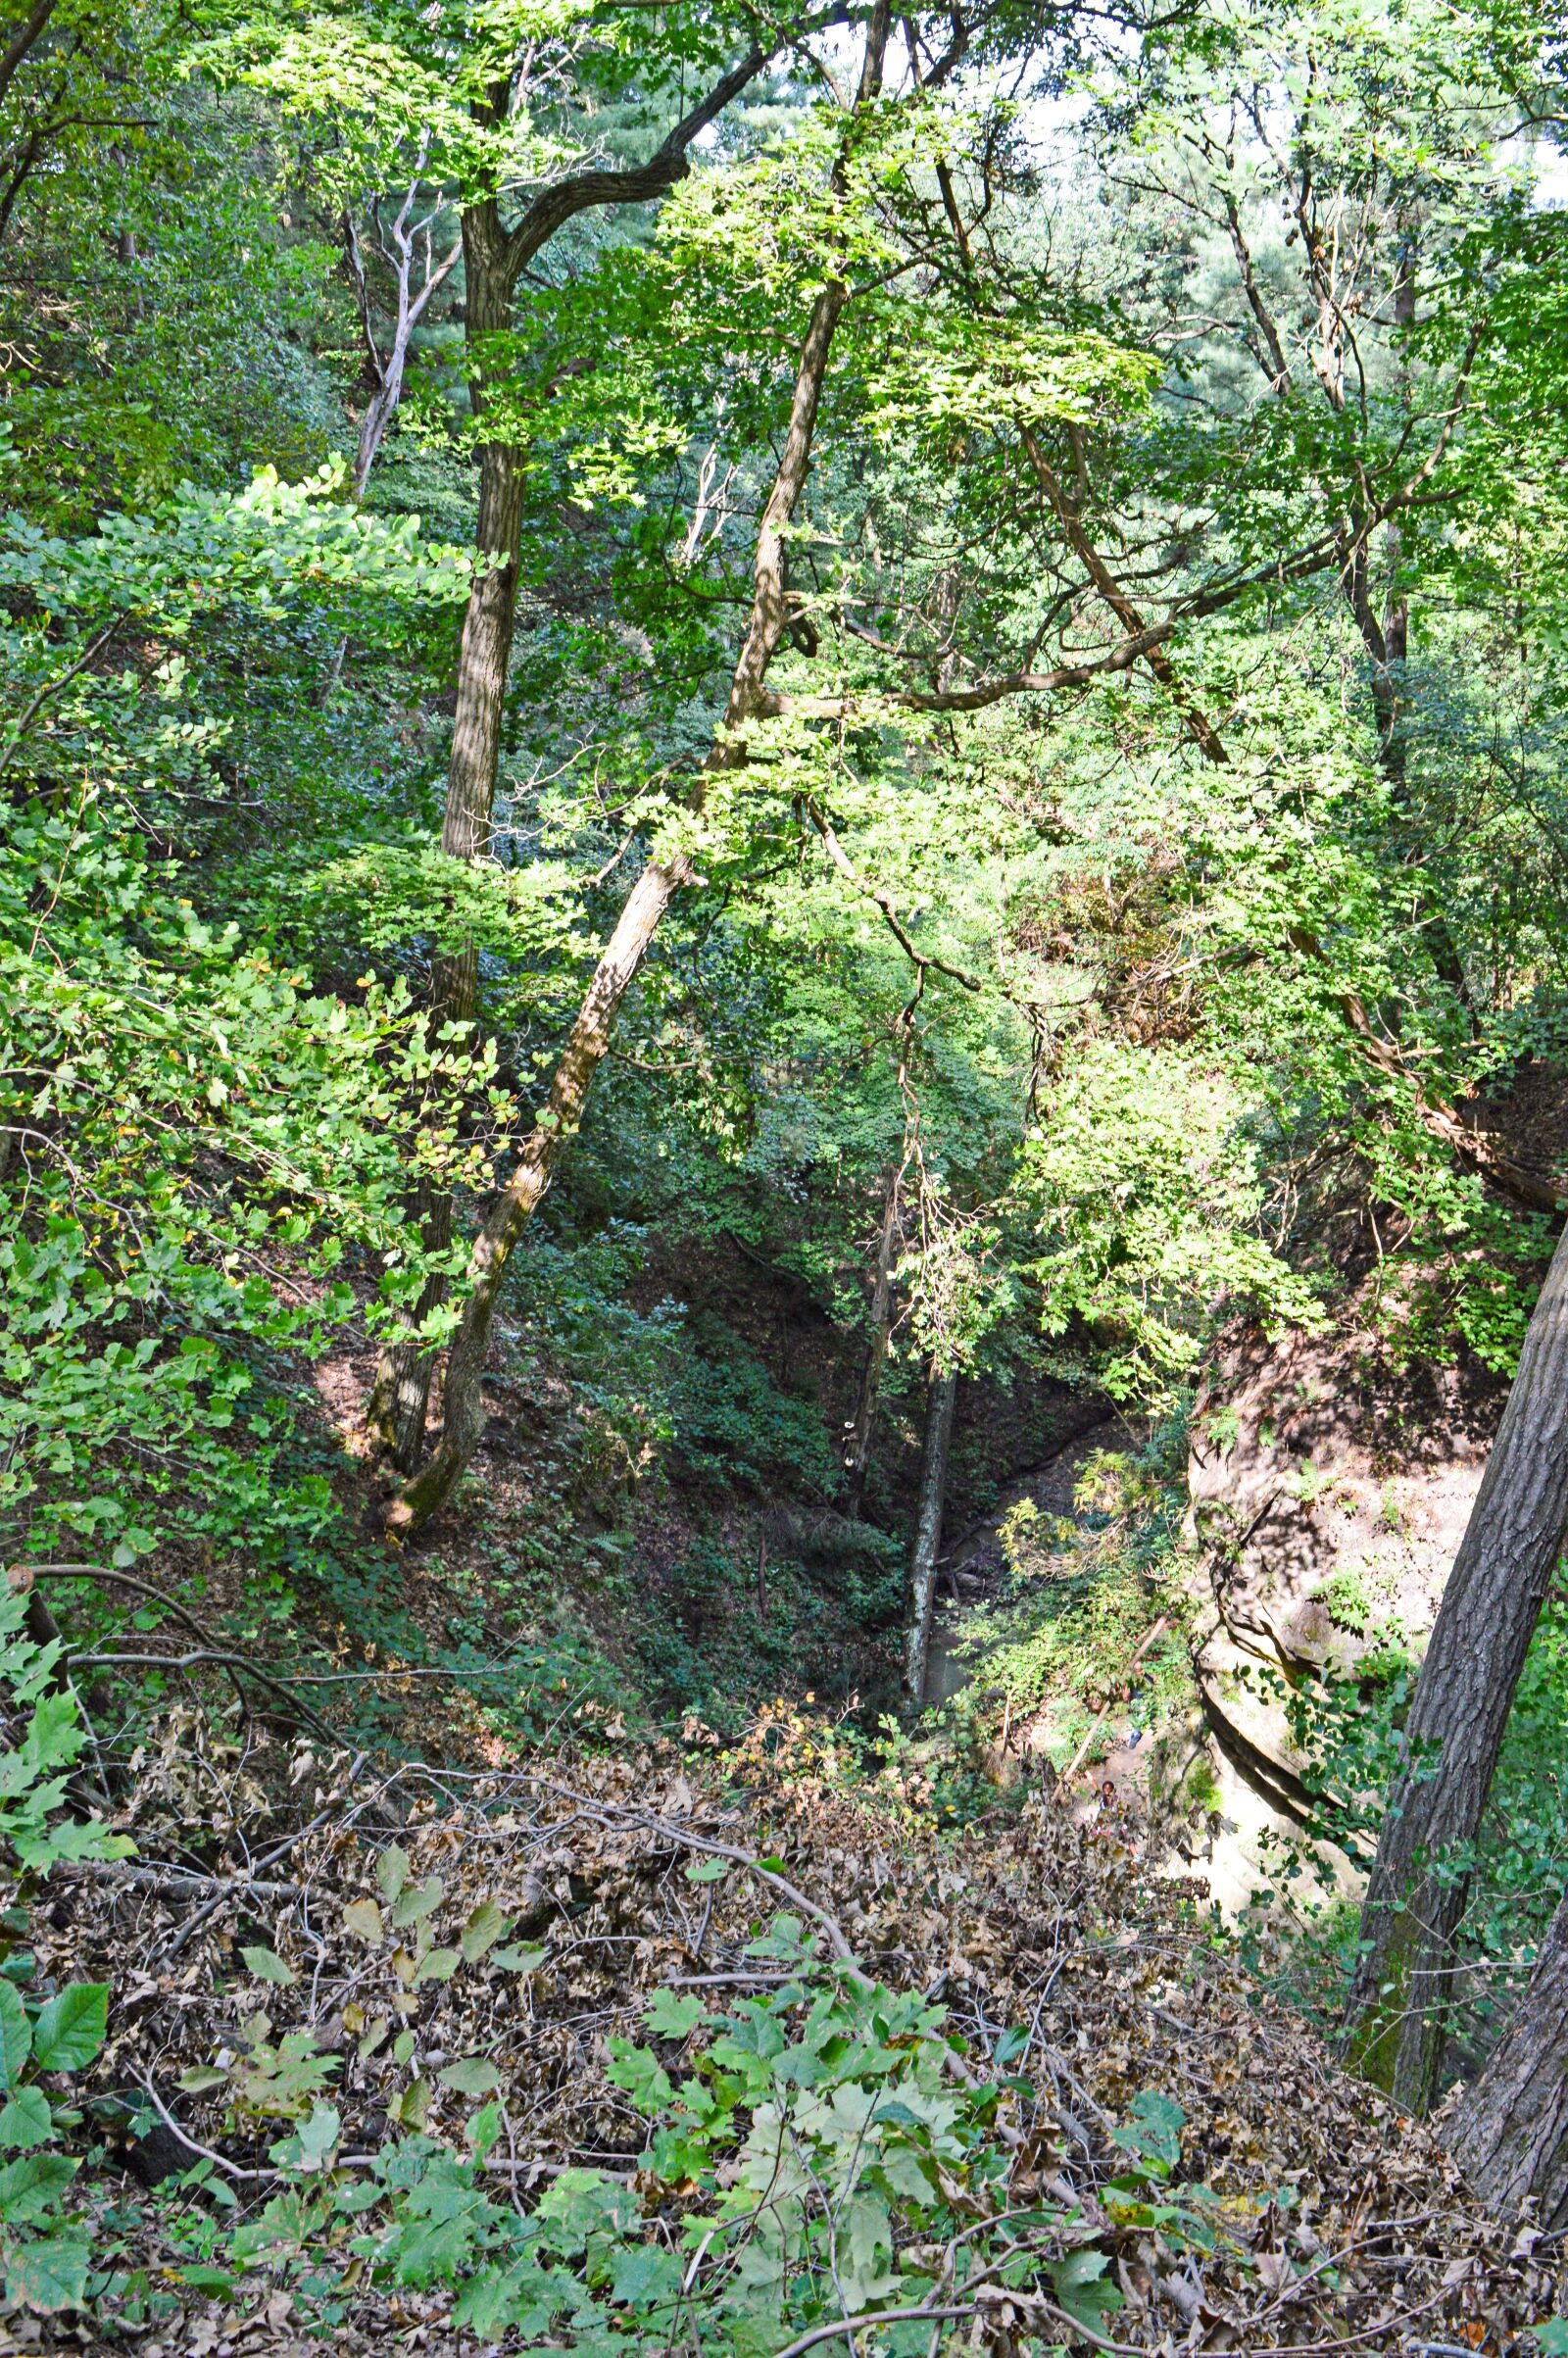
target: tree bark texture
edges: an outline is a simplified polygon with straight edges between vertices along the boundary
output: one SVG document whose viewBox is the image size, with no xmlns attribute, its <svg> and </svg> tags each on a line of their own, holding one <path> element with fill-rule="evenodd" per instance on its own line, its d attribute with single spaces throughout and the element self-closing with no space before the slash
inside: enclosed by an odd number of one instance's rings
<svg viewBox="0 0 1568 2358">
<path fill-rule="evenodd" d="M 562 1144 L 578 1129 L 594 1075 L 609 1046 L 618 1010 L 671 898 L 693 876 L 688 864 L 649 860 L 636 882 L 596 970 L 555 1076 L 548 1103 L 523 1148 L 512 1179 L 492 1203 L 469 1257 L 470 1292 L 447 1362 L 440 1446 L 404 1488 L 388 1514 L 388 1530 L 414 1534 L 446 1502 L 472 1456 L 483 1432 L 482 1378 L 493 1319 L 507 1264 L 546 1190 Z M 692 806 L 701 809 L 705 774 L 744 764 L 746 728 L 768 709 L 764 679 L 788 619 L 783 535 L 804 490 L 832 336 L 849 290 L 834 279 L 817 296 L 802 350 L 779 468 L 758 528 L 751 614 L 726 704 L 723 729 L 693 784 Z M 858 105 L 876 95 L 890 19 L 887 0 L 879 0 L 867 32 Z M 448 829 L 454 829 L 453 802 L 449 795 Z"/>
<path fill-rule="evenodd" d="M 1455 2160 L 1488 2210 L 1505 2217 L 1533 2197 L 1540 2224 L 1550 2233 L 1568 2227 L 1568 1898 L 1566 1894 L 1552 1919 L 1530 1983 L 1507 2033 L 1450 2122 L 1446 2140 Z"/>
<path fill-rule="evenodd" d="M 905 1696 L 911 1707 L 918 1710 L 924 1703 L 937 1569 L 940 1556 L 947 1472 L 956 1387 L 956 1373 L 933 1368 L 928 1391 L 915 1530 L 911 1548 L 904 1674 Z"/>
<path fill-rule="evenodd" d="M 1394 1786 L 1363 1907 L 1361 1956 L 1348 2007 L 1347 2048 L 1359 2070 L 1414 2112 L 1430 2108 L 1441 2069 L 1456 1940 L 1468 1891 L 1457 1858 L 1478 1834 L 1521 1669 L 1568 1532 L 1568 1233 L 1565 1229 L 1535 1308 L 1506 1408 L 1436 1620 L 1403 1735 L 1403 1766 Z"/>
</svg>

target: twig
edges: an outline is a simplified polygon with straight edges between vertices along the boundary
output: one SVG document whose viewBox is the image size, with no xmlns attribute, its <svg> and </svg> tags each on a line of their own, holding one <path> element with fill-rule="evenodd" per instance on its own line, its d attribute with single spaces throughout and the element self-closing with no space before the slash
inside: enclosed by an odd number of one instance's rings
<svg viewBox="0 0 1568 2358">
<path fill-rule="evenodd" d="M 974 2306 L 920 2306 L 868 2311 L 812 2329 L 775 2353 L 773 2358 L 800 2358 L 800 2354 L 825 2341 L 842 2338 L 858 2328 L 898 2323 L 947 2319 L 967 2320 L 976 2314 Z M 1141 2351 L 1136 2358 L 1147 2358 Z"/>
</svg>

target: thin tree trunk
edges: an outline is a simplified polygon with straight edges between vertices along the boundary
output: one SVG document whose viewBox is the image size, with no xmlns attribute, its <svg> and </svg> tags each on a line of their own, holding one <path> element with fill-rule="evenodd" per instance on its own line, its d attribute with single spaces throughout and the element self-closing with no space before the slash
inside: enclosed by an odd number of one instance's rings
<svg viewBox="0 0 1568 2358">
<path fill-rule="evenodd" d="M 395 300 L 392 337 L 384 359 L 377 349 L 368 282 L 352 207 L 344 207 L 343 226 L 347 255 L 356 289 L 368 364 L 375 379 L 375 388 L 361 421 L 354 473 L 355 496 L 362 497 L 383 440 L 400 402 L 412 335 L 433 295 L 452 273 L 465 249 L 460 238 L 437 265 L 433 258 L 428 222 L 425 226 L 423 278 L 416 292 L 413 286 L 416 235 L 409 223 L 416 199 L 427 147 L 421 142 L 413 180 L 389 229 L 380 230 L 381 251 L 393 273 Z M 379 225 L 378 204 L 373 214 Z"/>
<path fill-rule="evenodd" d="M 446 1502 L 472 1456 L 483 1431 L 482 1378 L 494 1314 L 509 1258 L 546 1191 L 561 1147 L 579 1127 L 592 1080 L 610 1042 L 619 1007 L 670 901 L 694 875 L 686 860 L 646 863 L 600 960 L 553 1081 L 548 1103 L 523 1148 L 512 1179 L 492 1203 L 469 1258 L 470 1291 L 450 1351 L 445 1379 L 441 1444 L 395 1499 L 387 1518 L 389 1530 L 412 1535 Z M 819 403 L 834 332 L 849 291 L 843 280 L 829 279 L 816 298 L 802 350 L 781 461 L 757 535 L 752 614 L 733 675 L 721 735 L 702 765 L 706 774 L 744 765 L 747 727 L 768 710 L 765 677 L 788 619 L 784 534 L 805 487 Z M 888 0 L 879 0 L 869 25 L 857 105 L 863 105 L 879 91 L 889 22 Z M 446 848 L 462 857 L 463 803 L 449 790 Z M 694 781 L 692 807 L 701 810 L 703 774 Z M 454 743 L 453 779 L 458 773 L 458 746 Z M 832 178 L 842 183 L 842 156 Z"/>
<path fill-rule="evenodd" d="M 489 845 L 514 619 L 523 479 L 519 452 L 506 441 L 481 444 L 476 546 L 484 565 L 469 592 L 459 656 L 456 708 L 442 840 L 447 856 L 469 863 L 483 857 Z M 410 1325 L 384 1348 L 367 1406 L 367 1425 L 391 1462 L 402 1473 L 416 1466 L 423 1450 L 434 1357 L 419 1338 L 420 1323 L 446 1299 L 447 1278 L 437 1271 L 424 1284 Z M 468 339 L 499 332 L 509 321 L 513 288 L 498 209 L 489 202 L 466 210 L 463 223 L 467 281 Z M 432 962 L 429 1027 L 437 1038 L 448 1025 L 471 1026 L 477 1011 L 477 951 L 471 938 Z M 424 1251 L 441 1253 L 452 1242 L 453 1206 L 447 1190 L 420 1189 L 418 1216 Z M 481 368 L 475 366 L 474 407 L 482 413 L 484 394 Z"/>
<path fill-rule="evenodd" d="M 1446 2140 L 1455 2160 L 1489 2211 L 1507 2216 L 1533 2197 L 1540 2226 L 1552 2233 L 1568 2226 L 1568 1898 L 1566 1894 L 1550 1924 L 1530 1983 L 1507 2033 L 1448 2125 Z"/>
<path fill-rule="evenodd" d="M 1520 1673 L 1568 1530 L 1568 1233 L 1565 1229 L 1532 1316 L 1518 1370 L 1429 1643 L 1403 1736 L 1403 1764 L 1392 1793 L 1363 1907 L 1361 1955 L 1348 2007 L 1347 2046 L 1355 2066 L 1413 2112 L 1429 2109 L 1441 2072 L 1456 1938 L 1468 1898 L 1462 1854 L 1478 1834 Z"/>
<path fill-rule="evenodd" d="M 956 1387 L 956 1373 L 933 1368 L 928 1391 L 916 1521 L 911 1552 L 906 1634 L 904 1684 L 906 1697 L 912 1708 L 919 1709 L 924 1703 L 936 1577 L 940 1553 L 948 1462 Z"/>
<path fill-rule="evenodd" d="M 846 1426 L 843 1460 L 848 1479 L 846 1498 L 849 1517 L 858 1519 L 861 1512 L 880 1386 L 889 1349 L 895 1303 L 893 1273 L 897 1259 L 901 1206 L 899 1170 L 889 1180 L 869 1308 L 869 1336 L 854 1413 Z"/>
</svg>

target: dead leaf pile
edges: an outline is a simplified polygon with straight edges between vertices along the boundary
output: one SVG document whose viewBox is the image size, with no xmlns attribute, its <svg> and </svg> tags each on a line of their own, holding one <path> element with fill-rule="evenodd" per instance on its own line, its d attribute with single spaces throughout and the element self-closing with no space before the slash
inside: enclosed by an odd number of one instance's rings
<svg viewBox="0 0 1568 2358">
<path fill-rule="evenodd" d="M 1433 2137 L 1343 2073 L 1309 2029 L 1214 1943 L 1197 1888 L 1157 1879 L 1119 1842 L 1079 1829 L 1047 1793 L 956 1837 L 936 1832 L 761 1744 L 700 1770 L 672 1744 L 562 1753 L 483 1776 L 296 1754 L 287 1800 L 232 1797 L 248 1769 L 186 1733 L 162 1759 L 148 1759 L 125 1818 L 142 1847 L 135 1861 L 73 1871 L 39 1931 L 41 1969 L 114 1986 L 100 2086 L 142 2100 L 161 2128 L 129 2161 L 147 2174 L 208 2155 L 243 2201 L 266 2193 L 269 2144 L 325 2092 L 343 2117 L 345 2167 L 410 2129 L 457 2143 L 479 2101 L 499 2103 L 505 2131 L 490 2160 L 521 2201 L 569 2163 L 635 2175 L 646 2126 L 605 2075 L 607 2037 L 630 2033 L 655 1989 L 744 1995 L 783 1977 L 748 1947 L 781 1912 L 799 1917 L 826 1953 L 944 2003 L 979 2076 L 1001 2066 L 1034 2089 L 1005 2115 L 1043 2195 L 1077 2203 L 1112 2259 L 1126 2304 L 1110 2345 L 1153 2351 L 1505 2351 L 1519 2332 L 1567 2306 L 1561 2243 L 1483 2218 Z M 1101 2204 L 1128 2158 L 1111 2135 L 1146 2089 L 1172 2099 L 1186 2115 L 1178 2184 L 1206 2186 L 1220 2200 L 1224 2234 L 1201 2259 Z M 196 2297 L 141 2348 L 143 2358 L 294 2348 L 287 2299 L 242 2321 Z M 445 2325 L 445 2298 L 368 2293 L 349 2345 L 476 2350 Z"/>
</svg>

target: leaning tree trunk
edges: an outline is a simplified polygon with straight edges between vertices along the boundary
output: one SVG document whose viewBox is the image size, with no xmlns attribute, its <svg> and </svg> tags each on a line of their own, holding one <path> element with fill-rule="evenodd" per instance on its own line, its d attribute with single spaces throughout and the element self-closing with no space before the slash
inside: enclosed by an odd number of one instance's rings
<svg viewBox="0 0 1568 2358">
<path fill-rule="evenodd" d="M 928 1392 L 915 1531 L 911 1549 L 904 1677 L 906 1698 L 915 1710 L 924 1704 L 936 1578 L 940 1554 L 948 1461 L 956 1387 L 956 1373 L 933 1367 Z"/>
<path fill-rule="evenodd" d="M 459 655 L 456 705 L 442 842 L 446 856 L 470 863 L 484 856 L 489 846 L 514 619 L 523 479 L 520 452 L 499 439 L 481 444 L 476 548 L 482 564 L 469 593 Z M 418 1339 L 423 1323 L 445 1298 L 448 1280 L 439 1269 L 426 1278 L 409 1327 L 383 1350 L 367 1409 L 367 1424 L 391 1463 L 404 1473 L 417 1465 L 423 1446 L 434 1355 Z M 468 342 L 500 332 L 509 324 L 514 281 L 497 206 L 489 202 L 468 208 L 463 219 Z M 471 938 L 437 957 L 432 965 L 429 1017 L 432 1036 L 438 1039 L 447 1025 L 471 1026 L 477 1010 L 477 950 Z M 447 1189 L 425 1184 L 413 1206 L 426 1253 L 444 1253 L 451 1244 L 454 1208 Z M 474 367 L 473 405 L 483 415 L 483 357 Z"/>
<path fill-rule="evenodd" d="M 1566 1894 L 1553 1917 L 1530 1983 L 1511 2025 L 1477 2084 L 1469 2090 L 1448 2127 L 1446 2140 L 1455 2160 L 1488 2209 L 1506 2216 L 1533 2197 L 1539 2223 L 1549 2232 L 1568 2227 L 1568 1898 Z"/>
<path fill-rule="evenodd" d="M 894 1269 L 896 1264 L 901 1211 L 900 1191 L 901 1171 L 895 1171 L 888 1186 L 869 1308 L 869 1333 L 855 1410 L 845 1429 L 843 1460 L 847 1476 L 846 1510 L 851 1518 L 859 1518 L 869 1463 L 871 1440 L 882 1376 L 888 1354 L 895 1307 Z"/>
<path fill-rule="evenodd" d="M 1355 2066 L 1413 2112 L 1430 2108 L 1441 2071 L 1456 1939 L 1467 1901 L 1466 1850 L 1478 1834 L 1520 1673 L 1568 1530 L 1568 1233 L 1565 1229 L 1533 1313 L 1512 1390 L 1436 1620 L 1404 1732 L 1401 1767 L 1390 1798 L 1362 1913 L 1362 1950 L 1348 2007 L 1347 2047 Z"/>
<path fill-rule="evenodd" d="M 415 1533 L 446 1502 L 472 1456 L 483 1430 L 482 1377 L 493 1320 L 508 1261 L 549 1184 L 560 1148 L 579 1127 L 591 1084 L 611 1039 L 622 1001 L 670 901 L 693 874 L 684 860 L 645 864 L 603 954 L 555 1076 L 547 1104 L 523 1148 L 511 1181 L 493 1201 L 469 1257 L 470 1290 L 447 1361 L 440 1445 L 400 1493 L 387 1515 L 389 1531 Z M 766 711 L 765 679 L 789 617 L 784 536 L 806 482 L 820 397 L 835 329 L 849 292 L 844 280 L 834 278 L 817 295 L 801 354 L 780 465 L 757 532 L 752 612 L 727 699 L 723 733 L 705 761 L 704 773 L 734 769 L 746 760 L 746 728 Z M 890 17 L 889 0 L 878 0 L 868 26 L 858 107 L 878 94 Z M 690 803 L 701 809 L 705 775 L 698 775 Z"/>
</svg>

